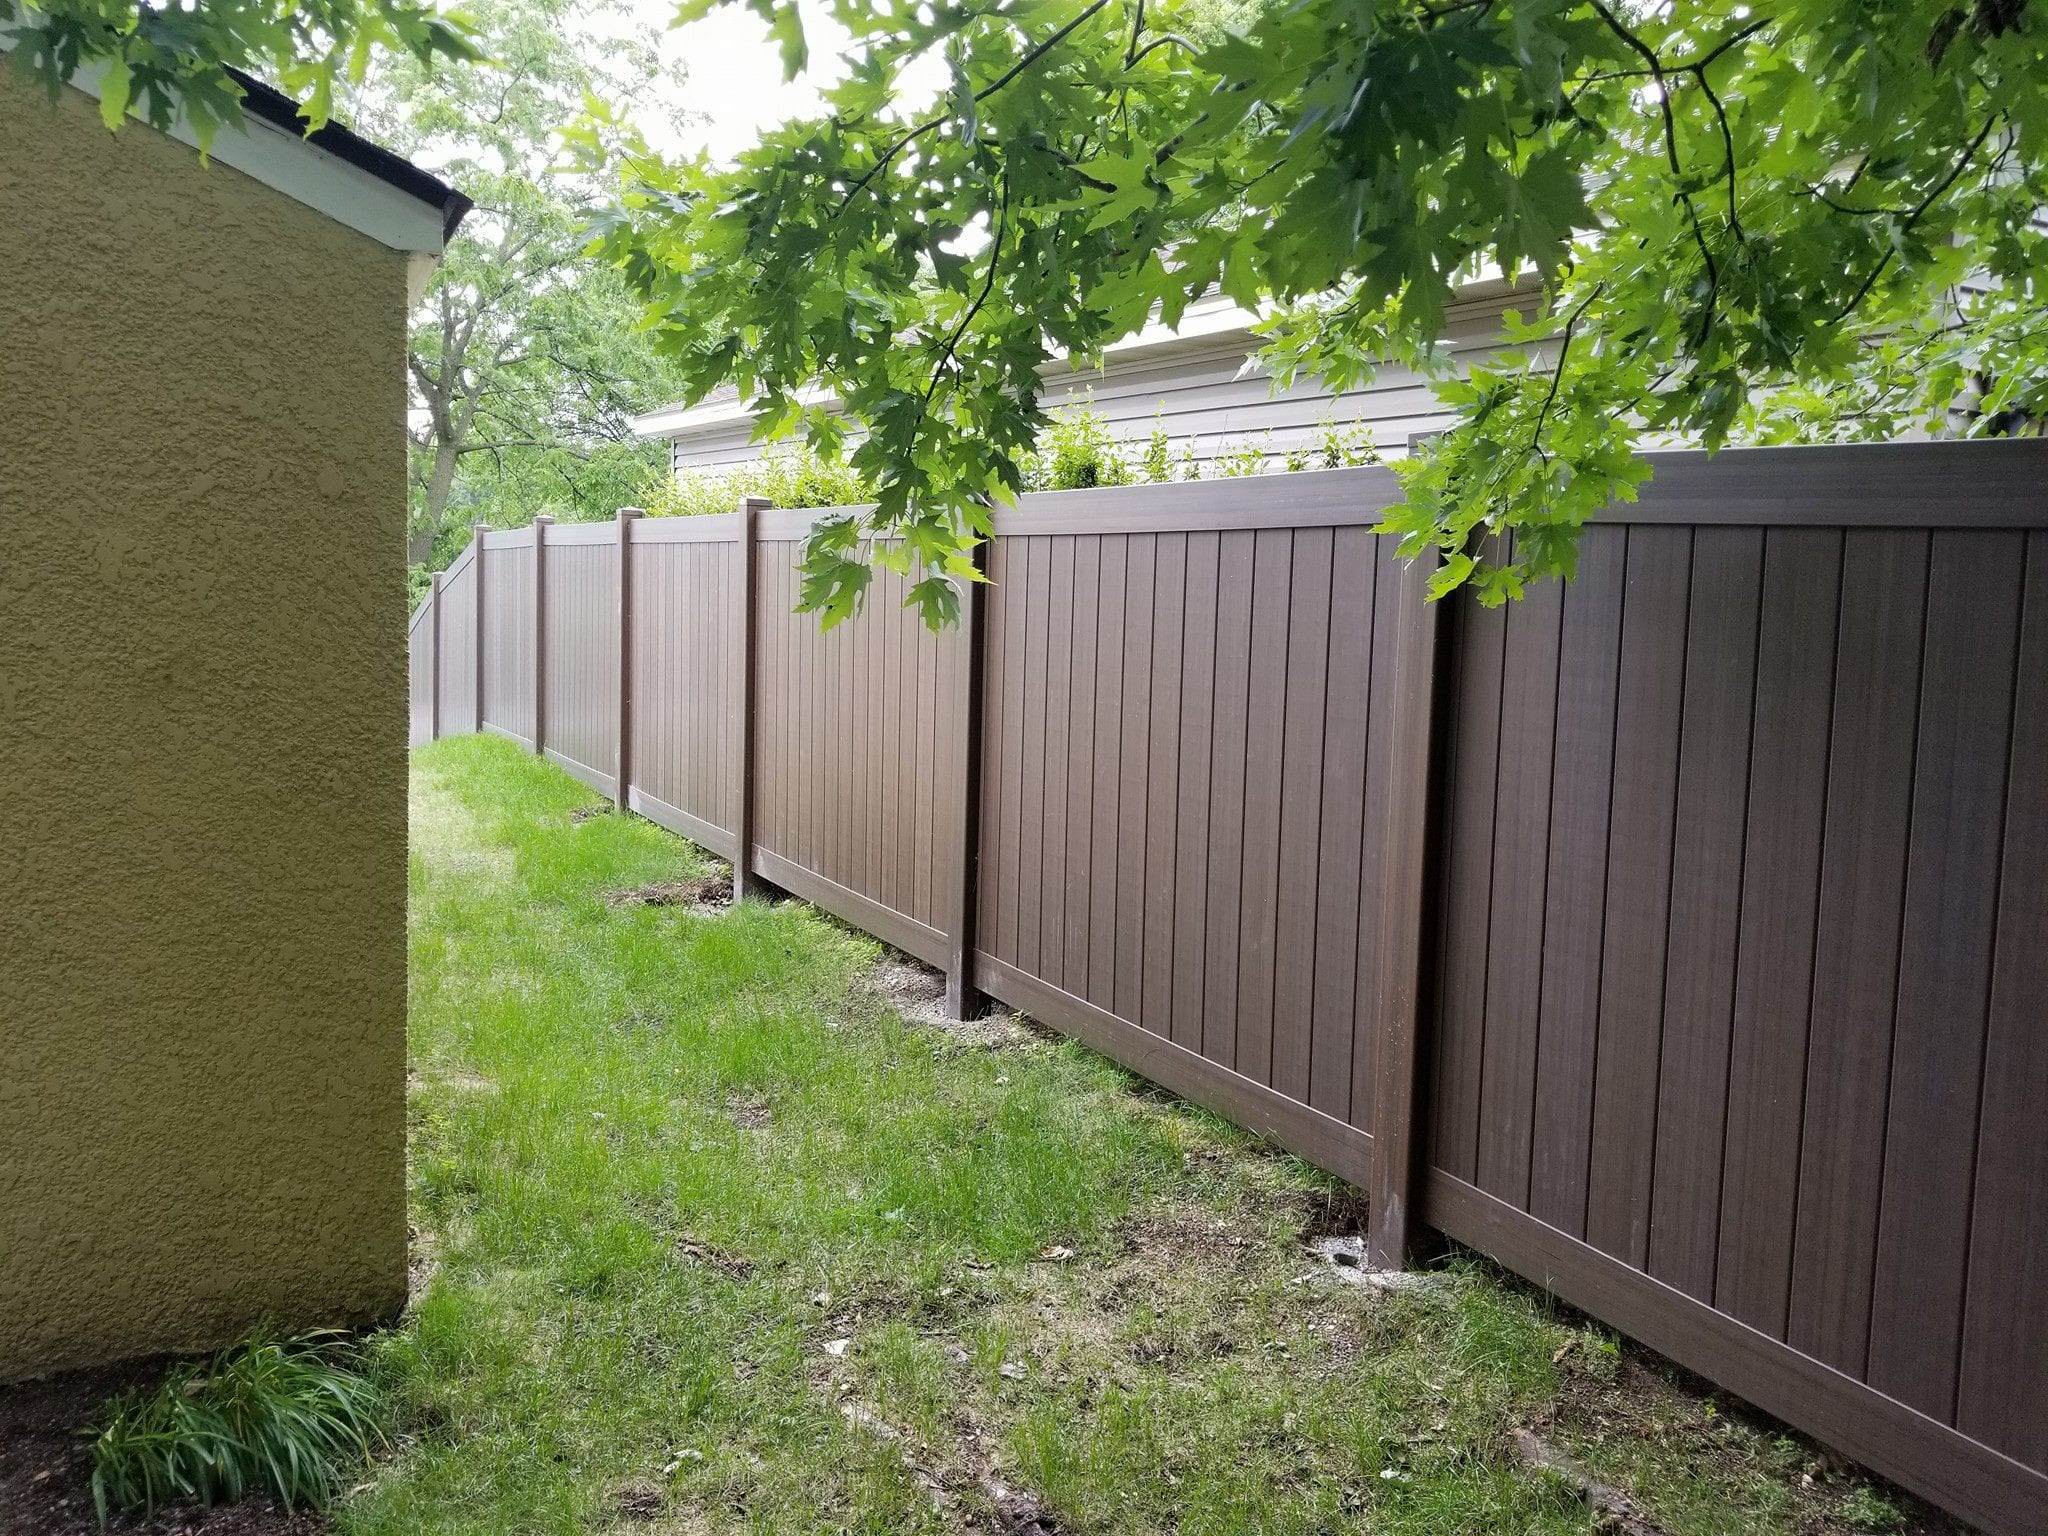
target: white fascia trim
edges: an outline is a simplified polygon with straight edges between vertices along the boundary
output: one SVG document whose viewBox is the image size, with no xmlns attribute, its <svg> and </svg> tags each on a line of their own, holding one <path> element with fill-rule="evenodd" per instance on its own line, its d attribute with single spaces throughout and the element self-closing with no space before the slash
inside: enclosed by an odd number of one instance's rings
<svg viewBox="0 0 2048 1536">
<path fill-rule="evenodd" d="M 242 133 L 225 127 L 215 133 L 208 156 L 394 250 L 439 257 L 445 246 L 443 213 L 299 136 L 246 113 Z M 87 65 L 74 74 L 69 85 L 98 101 L 105 66 Z M 173 138 L 198 149 L 198 136 L 182 111 L 167 131 Z M 12 32 L 0 28 L 0 52 L 11 53 L 15 44 Z M 132 119 L 127 127 L 148 129 L 142 119 Z"/>
<path fill-rule="evenodd" d="M 691 405 L 670 405 L 629 419 L 630 428 L 640 437 L 672 436 L 705 428 L 750 421 L 757 413 L 751 404 L 736 397 Z M 795 392 L 795 400 L 802 405 L 820 404 L 833 411 L 840 409 L 841 403 L 835 392 L 816 384 L 804 386 Z"/>
</svg>

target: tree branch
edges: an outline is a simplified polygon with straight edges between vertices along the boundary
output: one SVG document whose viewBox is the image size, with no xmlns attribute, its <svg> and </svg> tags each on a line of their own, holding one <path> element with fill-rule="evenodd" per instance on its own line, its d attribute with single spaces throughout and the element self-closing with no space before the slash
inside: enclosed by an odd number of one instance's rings
<svg viewBox="0 0 2048 1536">
<path fill-rule="evenodd" d="M 1911 229 L 1954 184 L 1967 168 L 2004 113 L 2000 108 L 1991 112 L 1982 128 L 1944 178 L 1906 215 L 1897 233 L 1902 235 Z M 1874 265 L 1851 297 L 1830 319 L 1830 323 L 1838 323 L 1856 309 L 1868 295 L 1897 252 L 1896 237 Z"/>
<path fill-rule="evenodd" d="M 1063 40 L 1105 8 L 1110 0 L 1093 0 L 1090 4 L 1070 21 L 1029 50 L 1010 68 L 989 85 L 974 93 L 972 99 L 977 104 L 999 92 L 1032 67 Z M 874 165 L 850 186 L 830 215 L 835 218 L 891 164 L 896 155 L 917 139 L 952 120 L 951 114 L 939 114 L 902 134 L 885 149 Z"/>
</svg>

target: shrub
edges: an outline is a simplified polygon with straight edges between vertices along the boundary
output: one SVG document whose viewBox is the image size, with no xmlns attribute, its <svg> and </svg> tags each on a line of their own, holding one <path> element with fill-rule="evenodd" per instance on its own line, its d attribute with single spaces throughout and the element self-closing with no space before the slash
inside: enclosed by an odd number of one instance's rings
<svg viewBox="0 0 2048 1536">
<path fill-rule="evenodd" d="M 793 451 L 774 453 L 724 471 L 710 471 L 688 467 L 658 478 L 647 492 L 646 512 L 651 516 L 691 516 L 733 511 L 746 496 L 763 496 L 780 508 L 809 508 L 859 504 L 874 500 L 874 490 L 858 472 L 842 462 L 824 460 L 806 445 Z"/>
<path fill-rule="evenodd" d="M 1161 415 L 1155 415 L 1154 425 L 1147 441 L 1142 460 L 1143 478 L 1148 483 L 1166 483 L 1172 479 L 1170 457 L 1170 440 Z"/>
<path fill-rule="evenodd" d="M 365 1461 L 383 1440 L 375 1389 L 340 1363 L 336 1335 L 314 1334 L 286 1342 L 259 1336 L 208 1361 L 176 1368 L 153 1390 L 137 1389 L 112 1400 L 102 1411 L 93 1448 L 92 1490 L 102 1526 L 114 1511 L 150 1510 L 164 1500 L 232 1502 L 255 1490 L 269 1491 L 286 1507 L 324 1507 L 339 1489 L 344 1473 Z"/>
<path fill-rule="evenodd" d="M 1112 435 L 1106 415 L 1092 408 L 1092 404 L 1071 404 L 1054 411 L 1033 452 L 1022 463 L 1025 490 L 1058 490 L 1131 484 L 1136 478 L 1125 455 L 1126 446 Z"/>
<path fill-rule="evenodd" d="M 1237 447 L 1218 454 L 1214 461 L 1214 471 L 1219 478 L 1247 477 L 1263 474 L 1267 465 L 1266 449 L 1263 442 L 1246 441 Z"/>
</svg>

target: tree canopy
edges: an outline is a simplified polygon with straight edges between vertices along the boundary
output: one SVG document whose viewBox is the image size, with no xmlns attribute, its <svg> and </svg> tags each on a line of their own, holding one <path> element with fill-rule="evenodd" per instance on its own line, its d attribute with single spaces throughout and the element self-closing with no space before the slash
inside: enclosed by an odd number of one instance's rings
<svg viewBox="0 0 2048 1536">
<path fill-rule="evenodd" d="M 604 101 L 617 116 L 663 110 L 645 98 L 661 67 L 658 29 L 637 24 L 614 0 L 480 0 L 467 17 L 485 57 L 463 68 L 435 67 L 405 55 L 387 62 L 343 101 L 354 124 L 390 147 L 431 164 L 474 198 L 477 207 L 449 245 L 414 318 L 408 348 L 412 490 L 408 559 L 411 564 L 441 564 L 458 551 L 473 518 L 517 526 L 543 510 L 559 516 L 604 515 L 641 496 L 666 455 L 633 435 L 629 416 L 675 395 L 679 387 L 639 326 L 639 309 L 615 269 L 586 255 L 589 218 L 610 187 L 562 165 L 561 128 L 582 119 L 587 101 Z"/>
<path fill-rule="evenodd" d="M 1644 442 L 1865 435 L 1909 421 L 1952 420 L 1963 431 L 2005 430 L 2039 412 L 2048 389 L 2042 208 L 2048 167 L 2048 22 L 2028 0 L 1768 0 L 1650 5 L 1640 0 L 1295 0 L 1217 13 L 1179 0 L 1030 0 L 918 4 L 831 0 L 855 42 L 823 115 L 774 130 L 729 168 L 630 152 L 622 204 L 602 234 L 696 397 L 729 383 L 761 402 L 764 432 L 799 432 L 828 455 L 859 425 L 851 462 L 878 487 L 872 517 L 827 525 L 808 551 L 806 604 L 838 617 L 860 601 L 873 556 L 921 564 L 912 598 L 935 620 L 952 612 L 967 555 L 1042 424 L 1038 367 L 1063 350 L 1081 359 L 1215 288 L 1268 315 L 1268 357 L 1281 381 L 1308 372 L 1347 388 L 1390 359 L 1430 369 L 1462 420 L 1403 468 L 1407 501 L 1388 518 L 1410 555 L 1440 549 L 1439 593 L 1464 583 L 1497 602 L 1538 576 L 1569 573 L 1582 520 L 1645 480 Z M 1440 343 L 1447 304 L 1461 284 L 1486 271 L 1533 274 L 1543 287 L 1500 356 L 1461 375 L 1448 371 Z M 773 28 L 792 71 L 806 55 L 794 0 L 746 0 Z M 942 58 L 947 82 L 934 100 L 906 97 L 906 68 Z M 843 416 L 799 400 L 813 382 L 840 394 Z"/>
<path fill-rule="evenodd" d="M 163 129 L 184 113 L 203 148 L 221 126 L 240 126 L 242 91 L 228 72 L 231 68 L 268 77 L 297 100 L 315 128 L 329 120 L 337 87 L 362 80 L 372 57 L 381 52 L 408 54 L 423 62 L 476 57 L 463 16 L 443 13 L 429 0 L 205 0 L 204 4 L 154 6 L 139 0 L 0 0 L 0 32 L 13 32 L 14 66 L 55 92 L 82 68 L 99 67 L 101 109 L 111 129 L 130 112 Z"/>
</svg>

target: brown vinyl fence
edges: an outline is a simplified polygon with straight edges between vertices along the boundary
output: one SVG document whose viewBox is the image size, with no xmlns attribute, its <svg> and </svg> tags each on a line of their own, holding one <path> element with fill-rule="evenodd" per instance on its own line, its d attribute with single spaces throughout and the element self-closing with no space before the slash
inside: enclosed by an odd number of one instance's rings
<svg viewBox="0 0 2048 1536">
<path fill-rule="evenodd" d="M 743 888 L 766 880 L 947 971 L 954 1006 L 992 994 L 1367 1188 L 1376 1256 L 1397 1263 L 1421 1224 L 1482 1250 L 1589 1312 L 1995 1533 L 2048 1531 L 2048 587 L 2048 442 L 2008 441 L 1662 454 L 1640 503 L 1611 509 L 1585 531 L 1578 576 L 1501 610 L 1420 601 L 1422 578 L 1370 530 L 1395 485 L 1373 469 L 1039 495 L 1001 514 L 967 623 L 936 636 L 899 608 L 902 580 L 881 573 L 865 614 L 827 633 L 793 610 L 806 514 L 748 506 L 730 515 L 482 533 L 413 625 L 413 738 L 484 728 L 515 737 L 636 810 L 737 861 Z"/>
</svg>

